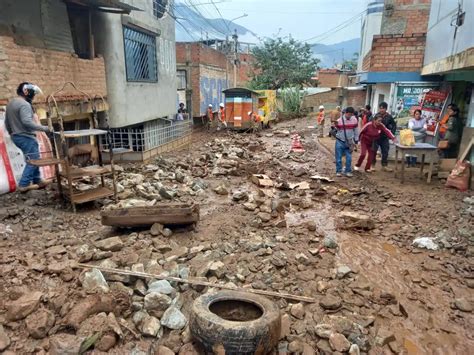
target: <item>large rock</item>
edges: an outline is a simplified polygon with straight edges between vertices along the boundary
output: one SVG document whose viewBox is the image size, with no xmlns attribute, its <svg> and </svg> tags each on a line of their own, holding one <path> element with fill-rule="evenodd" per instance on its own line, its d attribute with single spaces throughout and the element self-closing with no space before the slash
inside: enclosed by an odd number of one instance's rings
<svg viewBox="0 0 474 355">
<path fill-rule="evenodd" d="M 221 184 L 222 185 L 218 185 L 215 189 L 214 187 L 214 192 L 219 195 L 228 195 L 229 193 L 229 192 L 225 185 Z"/>
<path fill-rule="evenodd" d="M 99 270 L 94 268 L 84 273 L 84 277 L 82 281 L 82 285 L 84 289 L 88 292 L 98 290 L 105 292 L 109 292 L 109 287 L 103 275 Z"/>
<path fill-rule="evenodd" d="M 375 223 L 373 217 L 364 214 L 356 213 L 358 212 L 343 211 L 338 214 L 338 218 L 341 228 L 346 229 L 360 229 L 371 230 L 375 228 Z"/>
<path fill-rule="evenodd" d="M 161 329 L 160 321 L 156 318 L 152 316 L 146 315 L 143 320 L 141 326 L 141 331 L 143 335 L 148 336 L 156 337 L 159 335 L 160 327 Z"/>
<path fill-rule="evenodd" d="M 224 276 L 225 272 L 225 265 L 224 263 L 220 261 L 217 261 L 210 264 L 208 273 L 212 276 L 215 276 L 220 279 L 221 278 Z"/>
<path fill-rule="evenodd" d="M 54 326 L 55 322 L 55 317 L 53 313 L 45 309 L 43 309 L 29 315 L 25 321 L 27 330 L 31 337 L 37 339 L 41 339 L 45 337 L 50 329 Z"/>
<path fill-rule="evenodd" d="M 159 345 L 155 352 L 155 355 L 176 355 L 174 354 L 176 353 L 167 347 Z"/>
<path fill-rule="evenodd" d="M 249 196 L 247 192 L 243 191 L 238 191 L 240 192 L 235 192 L 232 197 L 233 200 L 237 202 L 243 201 L 247 201 L 249 198 Z"/>
<path fill-rule="evenodd" d="M 329 338 L 329 342 L 332 349 L 339 352 L 345 352 L 349 350 L 351 345 L 351 344 L 346 338 L 343 334 L 337 333 L 332 333 Z"/>
<path fill-rule="evenodd" d="M 187 320 L 183 313 L 176 308 L 175 307 L 171 307 L 166 310 L 161 319 L 161 325 L 166 327 L 170 329 L 178 330 L 183 328 L 186 326 Z"/>
<path fill-rule="evenodd" d="M 328 248 L 333 249 L 338 247 L 337 241 L 334 235 L 328 235 L 324 237 L 323 242 L 324 247 Z"/>
<path fill-rule="evenodd" d="M 84 338 L 69 334 L 57 334 L 52 337 L 49 340 L 50 347 L 49 352 L 50 355 L 75 355 L 79 354 L 79 351 Z"/>
<path fill-rule="evenodd" d="M 144 299 L 144 308 L 152 314 L 159 316 L 161 316 L 166 309 L 170 306 L 172 301 L 171 298 L 166 295 L 156 292 L 151 292 L 146 295 Z"/>
<path fill-rule="evenodd" d="M 303 303 L 293 304 L 290 310 L 291 315 L 298 319 L 303 319 L 305 314 L 305 312 L 304 308 Z"/>
<path fill-rule="evenodd" d="M 455 300 L 454 304 L 456 308 L 464 312 L 471 312 L 473 311 L 473 307 L 470 301 L 464 298 L 460 298 Z"/>
<path fill-rule="evenodd" d="M 41 292 L 35 291 L 37 292 L 29 292 L 25 294 L 18 299 L 14 301 L 7 303 L 5 307 L 6 307 L 7 311 L 6 318 L 11 321 L 19 320 L 23 319 L 37 309 L 38 306 L 43 295 Z"/>
<path fill-rule="evenodd" d="M 173 295 L 177 292 L 176 291 L 167 280 L 158 280 L 160 281 L 155 281 L 149 284 L 148 292 L 147 293 L 155 292 L 167 295 Z"/>
<path fill-rule="evenodd" d="M 6 349 L 10 344 L 10 339 L 9 337 L 6 333 L 3 327 L 4 326 L 0 324 L 0 351 L 2 351 Z"/>
<path fill-rule="evenodd" d="M 155 236 L 159 236 L 162 232 L 164 228 L 164 226 L 162 224 L 158 223 L 154 223 L 151 228 L 150 231 L 151 235 Z"/>
<path fill-rule="evenodd" d="M 327 295 L 321 299 L 319 303 L 322 308 L 329 310 L 335 310 L 340 308 L 341 306 L 341 299 L 338 297 L 330 295 Z"/>
<path fill-rule="evenodd" d="M 123 244 L 122 240 L 118 237 L 112 237 L 103 240 L 97 241 L 95 244 L 96 247 L 102 250 L 107 251 L 119 251 L 123 248 Z"/>
<path fill-rule="evenodd" d="M 340 265 L 336 270 L 336 277 L 340 279 L 344 278 L 346 276 L 352 272 L 351 268 L 346 265 Z"/>
</svg>

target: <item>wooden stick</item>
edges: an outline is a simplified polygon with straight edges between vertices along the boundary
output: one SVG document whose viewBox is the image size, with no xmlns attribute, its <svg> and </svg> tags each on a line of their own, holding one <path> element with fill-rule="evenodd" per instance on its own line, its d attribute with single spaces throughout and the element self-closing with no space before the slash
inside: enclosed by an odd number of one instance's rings
<svg viewBox="0 0 474 355">
<path fill-rule="evenodd" d="M 318 301 L 314 298 L 308 297 L 276 292 L 238 287 L 235 287 L 192 279 L 184 279 L 176 277 L 164 276 L 148 273 L 117 269 L 104 267 L 88 264 L 79 263 L 74 266 L 81 268 L 94 268 L 107 273 L 126 275 L 144 278 L 158 279 L 163 280 L 172 281 L 185 284 L 200 286 L 204 286 L 230 290 L 249 293 L 264 295 L 310 303 L 315 303 Z"/>
</svg>

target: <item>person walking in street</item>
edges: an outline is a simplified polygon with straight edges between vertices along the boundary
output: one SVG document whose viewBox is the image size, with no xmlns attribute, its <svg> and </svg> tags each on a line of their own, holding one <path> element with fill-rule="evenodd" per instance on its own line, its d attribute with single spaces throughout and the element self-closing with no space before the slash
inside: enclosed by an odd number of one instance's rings
<svg viewBox="0 0 474 355">
<path fill-rule="evenodd" d="M 362 128 L 364 125 L 365 127 L 365 124 L 371 121 L 372 117 L 371 106 L 369 105 L 365 105 L 365 107 L 362 112 L 361 119 Z"/>
<path fill-rule="evenodd" d="M 217 130 L 220 130 L 222 126 L 226 127 L 227 129 L 227 124 L 225 114 L 225 108 L 224 103 L 220 103 L 218 114 L 218 126 Z"/>
<path fill-rule="evenodd" d="M 337 131 L 336 136 L 335 148 L 336 168 L 336 176 L 342 176 L 342 157 L 344 154 L 346 159 L 345 166 L 345 170 L 344 172 L 347 177 L 352 177 L 352 153 L 356 146 L 359 138 L 358 118 L 354 115 L 355 111 L 353 107 L 347 107 L 344 114 L 337 120 L 335 127 Z"/>
<path fill-rule="evenodd" d="M 361 153 L 357 163 L 354 168 L 355 171 L 359 171 L 362 164 L 368 154 L 367 162 L 365 168 L 365 172 L 371 172 L 375 171 L 371 167 L 372 162 L 376 153 L 376 145 L 380 138 L 382 134 L 384 134 L 395 143 L 396 139 L 393 133 L 385 127 L 385 126 L 382 122 L 382 115 L 376 115 L 371 122 L 369 122 L 364 126 L 360 132 Z"/>
<path fill-rule="evenodd" d="M 394 170 L 388 167 L 388 157 L 390 146 L 389 141 L 390 137 L 385 133 L 384 129 L 376 143 L 375 155 L 373 156 L 372 165 L 375 166 L 376 162 L 376 154 L 380 146 L 381 153 L 382 170 L 390 172 Z M 379 106 L 379 111 L 373 118 L 381 117 L 381 122 L 384 126 L 387 129 L 394 135 L 396 131 L 397 127 L 396 122 L 392 116 L 387 111 L 388 106 L 386 102 L 382 102 Z"/>
<path fill-rule="evenodd" d="M 320 105 L 318 114 L 317 119 L 318 137 L 322 138 L 324 135 L 325 114 L 325 109 L 323 105 Z"/>
<path fill-rule="evenodd" d="M 37 117 L 33 110 L 32 103 L 35 95 L 42 92 L 37 85 L 26 82 L 22 82 L 17 89 L 17 97 L 11 100 L 8 104 L 6 108 L 5 126 L 14 143 L 23 153 L 26 160 L 26 164 L 22 176 L 18 185 L 18 191 L 23 192 L 45 187 L 48 183 L 41 179 L 39 167 L 29 164 L 29 160 L 33 160 L 40 159 L 39 145 L 35 133 L 36 131 L 49 132 L 49 127 L 36 124 Z"/>
</svg>

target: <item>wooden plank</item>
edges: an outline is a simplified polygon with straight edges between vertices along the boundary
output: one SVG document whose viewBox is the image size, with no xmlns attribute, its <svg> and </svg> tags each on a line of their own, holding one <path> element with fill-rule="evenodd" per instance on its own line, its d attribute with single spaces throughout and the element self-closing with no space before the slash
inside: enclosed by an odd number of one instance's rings
<svg viewBox="0 0 474 355">
<path fill-rule="evenodd" d="M 474 138 L 474 127 L 464 127 L 463 130 L 462 135 L 459 152 L 461 155 L 466 149 L 466 148 L 469 144 L 472 138 Z"/>
<path fill-rule="evenodd" d="M 316 303 L 317 301 L 315 298 L 284 293 L 253 289 L 242 287 L 236 287 L 220 284 L 196 280 L 192 278 L 186 279 L 141 272 L 137 272 L 119 269 L 102 267 L 94 265 L 78 263 L 75 266 L 80 268 L 97 269 L 103 272 L 115 274 L 127 275 L 144 278 L 164 280 L 181 283 L 192 285 L 211 287 L 236 291 L 241 292 L 257 294 L 293 300 L 310 303 Z"/>
<path fill-rule="evenodd" d="M 149 226 L 155 223 L 160 223 L 164 225 L 176 225 L 197 223 L 199 220 L 199 205 L 195 204 L 191 205 L 187 204 L 160 204 L 160 205 L 148 207 L 137 207 L 123 208 L 101 211 L 101 217 L 103 225 L 123 227 L 128 227 Z"/>
</svg>

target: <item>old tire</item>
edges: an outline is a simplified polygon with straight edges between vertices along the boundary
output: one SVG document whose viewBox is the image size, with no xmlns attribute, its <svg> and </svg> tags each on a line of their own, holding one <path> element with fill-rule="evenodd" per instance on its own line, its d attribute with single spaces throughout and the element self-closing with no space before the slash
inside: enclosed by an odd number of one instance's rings
<svg viewBox="0 0 474 355">
<path fill-rule="evenodd" d="M 254 294 L 230 291 L 220 291 L 220 292 L 202 295 L 193 302 L 190 323 L 190 330 L 193 335 L 204 347 L 208 353 L 221 353 L 223 349 L 226 355 L 261 355 L 266 354 L 273 350 L 278 343 L 281 329 L 281 318 L 278 306 L 267 298 Z"/>
</svg>

